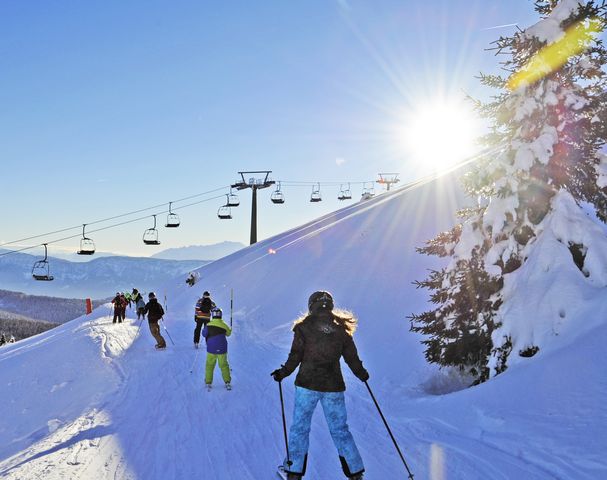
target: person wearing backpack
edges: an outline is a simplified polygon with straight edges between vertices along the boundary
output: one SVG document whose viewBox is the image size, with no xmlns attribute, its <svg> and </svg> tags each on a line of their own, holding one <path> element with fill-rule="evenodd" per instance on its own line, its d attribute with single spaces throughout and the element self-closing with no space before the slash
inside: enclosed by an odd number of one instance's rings
<svg viewBox="0 0 607 480">
<path fill-rule="evenodd" d="M 289 456 L 283 464 L 288 480 L 299 480 L 305 475 L 312 417 L 316 406 L 320 401 L 332 437 L 337 449 L 341 466 L 346 477 L 355 480 L 362 480 L 364 472 L 363 462 L 347 423 L 347 415 L 344 392 L 346 388 L 340 366 L 340 360 L 342 356 L 351 370 L 364 383 L 370 378 L 359 357 L 353 336 L 358 321 L 350 312 L 334 309 L 334 302 L 330 292 L 318 291 L 309 296 L 308 313 L 296 320 L 293 327 L 294 337 L 287 361 L 281 368 L 274 370 L 271 374 L 275 381 L 280 382 L 300 366 L 295 382 L 295 408 L 289 436 Z"/>
<path fill-rule="evenodd" d="M 211 317 L 211 311 L 216 307 L 215 303 L 211 299 L 210 293 L 208 291 L 204 291 L 202 297 L 198 299 L 195 308 L 195 315 L 194 319 L 196 326 L 194 332 L 194 344 L 195 348 L 199 347 L 200 338 L 202 327 L 210 321 Z"/>
<path fill-rule="evenodd" d="M 144 309 L 144 315 L 147 314 L 150 331 L 152 335 L 156 340 L 155 349 L 162 349 L 166 348 L 166 342 L 160 332 L 159 322 L 165 313 L 162 306 L 158 301 L 154 293 L 150 292 L 148 296 L 149 300 Z"/>
<path fill-rule="evenodd" d="M 123 301 L 120 292 L 117 292 L 115 297 L 114 298 L 111 302 L 113 304 L 114 308 L 113 317 L 113 322 L 111 323 L 122 323 L 123 319 L 122 320 Z"/>
<path fill-rule="evenodd" d="M 139 320 L 146 315 L 144 313 L 145 307 L 145 302 L 141 294 L 137 289 L 133 288 L 132 297 L 132 301 L 134 301 L 136 306 L 137 315 L 137 319 Z"/>
<path fill-rule="evenodd" d="M 222 320 L 222 311 L 218 308 L 214 308 L 211 313 L 212 317 L 210 321 L 206 323 L 203 329 L 202 334 L 206 340 L 207 352 L 205 374 L 205 383 L 209 391 L 212 385 L 215 366 L 218 362 L 226 388 L 231 391 L 231 378 L 230 367 L 228 363 L 227 352 L 228 348 L 227 337 L 231 335 L 231 328 Z"/>
</svg>

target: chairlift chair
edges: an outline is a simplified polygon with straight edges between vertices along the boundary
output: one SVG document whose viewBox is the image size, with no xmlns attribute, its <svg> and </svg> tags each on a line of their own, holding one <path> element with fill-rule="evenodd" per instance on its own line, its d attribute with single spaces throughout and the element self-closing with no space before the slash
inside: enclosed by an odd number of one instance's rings
<svg viewBox="0 0 607 480">
<path fill-rule="evenodd" d="M 44 259 L 35 262 L 32 269 L 32 276 L 35 280 L 40 281 L 51 281 L 55 279 L 50 273 L 50 265 L 47 258 L 47 244 L 43 244 L 45 250 L 45 254 Z"/>
<path fill-rule="evenodd" d="M 238 196 L 237 195 L 232 193 L 231 189 L 230 188 L 230 192 L 227 196 L 227 199 L 226 206 L 231 207 L 237 207 L 240 205 L 240 201 Z"/>
<path fill-rule="evenodd" d="M 152 228 L 145 230 L 143 236 L 143 240 L 144 244 L 149 245 L 160 245 L 160 241 L 158 239 L 158 231 L 156 228 L 156 215 L 153 215 L 154 220 L 154 224 Z"/>
<path fill-rule="evenodd" d="M 363 191 L 361 196 L 361 200 L 368 200 L 374 197 L 375 195 L 373 184 L 372 183 L 370 188 L 365 186 L 367 184 L 363 184 Z"/>
<path fill-rule="evenodd" d="M 217 215 L 219 219 L 225 219 L 223 220 L 232 219 L 231 210 L 231 209 L 227 204 L 222 206 L 218 209 Z"/>
<path fill-rule="evenodd" d="M 80 249 L 76 253 L 80 255 L 93 255 L 95 252 L 95 244 L 93 240 L 85 236 L 85 230 L 86 224 L 83 224 L 83 234 L 82 232 L 83 237 L 80 241 Z"/>
<path fill-rule="evenodd" d="M 342 201 L 345 200 L 350 200 L 352 197 L 350 189 L 350 184 L 348 184 L 348 188 L 344 190 L 343 185 L 340 189 L 339 195 L 338 196 L 338 200 Z"/>
<path fill-rule="evenodd" d="M 272 194 L 270 198 L 273 204 L 284 204 L 285 202 L 284 194 L 281 190 L 281 185 L 278 181 L 277 188 Z"/>
<path fill-rule="evenodd" d="M 172 202 L 169 202 L 169 210 L 165 226 L 167 228 L 176 228 L 180 226 L 180 220 L 179 216 L 175 213 L 172 212 L 171 208 Z"/>
<path fill-rule="evenodd" d="M 320 191 L 320 182 L 317 187 L 313 187 L 311 196 L 310 201 L 314 203 L 322 201 L 322 197 Z"/>
</svg>

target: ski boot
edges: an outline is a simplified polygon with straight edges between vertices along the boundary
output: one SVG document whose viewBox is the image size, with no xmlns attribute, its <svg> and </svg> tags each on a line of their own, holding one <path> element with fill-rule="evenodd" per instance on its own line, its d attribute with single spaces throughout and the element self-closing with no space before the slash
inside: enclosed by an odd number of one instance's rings
<svg viewBox="0 0 607 480">
<path fill-rule="evenodd" d="M 194 348 L 197 349 L 199 348 L 199 343 L 195 342 L 194 344 Z"/>
<path fill-rule="evenodd" d="M 206 384 L 206 388 L 207 392 L 210 392 L 212 389 L 212 384 Z"/>
<path fill-rule="evenodd" d="M 225 384 L 225 388 L 228 390 L 231 390 L 232 388 L 231 384 L 230 382 L 226 382 Z"/>
</svg>

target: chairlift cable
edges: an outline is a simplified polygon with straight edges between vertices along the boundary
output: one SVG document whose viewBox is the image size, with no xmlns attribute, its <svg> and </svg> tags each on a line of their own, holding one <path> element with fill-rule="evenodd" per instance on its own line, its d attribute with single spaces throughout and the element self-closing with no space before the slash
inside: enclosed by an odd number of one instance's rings
<svg viewBox="0 0 607 480">
<path fill-rule="evenodd" d="M 87 231 L 89 234 L 98 232 L 147 219 L 154 214 L 150 214 L 136 218 L 128 220 L 92 230 Z M 195 202 L 172 209 L 173 211 L 176 210 L 181 209 L 203 203 L 221 198 L 225 196 L 224 194 Z M 0 257 L 36 248 L 43 245 L 43 243 L 21 248 L 0 253 Z M 45 242 L 47 244 L 54 244 L 69 240 L 76 238 L 81 238 L 81 233 L 57 239 Z M 167 212 L 166 211 L 160 212 L 155 214 L 156 216 Z M 161 206 L 166 205 L 166 203 L 159 205 Z M 217 189 L 216 191 L 221 189 Z"/>
<path fill-rule="evenodd" d="M 169 202 L 165 202 L 157 205 L 133 211 L 102 219 L 89 222 L 86 222 L 86 225 L 92 225 L 102 223 L 119 218 L 132 215 L 157 208 L 163 207 L 169 203 L 177 203 L 192 199 L 203 195 L 207 195 L 215 192 L 224 190 L 228 187 L 223 186 L 219 188 L 193 195 Z M 76 229 L 76 228 L 81 229 L 83 224 L 79 224 L 79 225 L 41 234 L 20 239 L 3 243 L 0 243 L 0 247 L 17 243 L 23 242 L 37 238 L 44 237 Z M 183 207 L 173 208 L 173 210 L 185 207 Z M 196 203 L 186 205 L 189 206 L 196 204 Z M 220 198 L 218 197 L 213 197 L 212 199 Z M 41 243 L 36 246 L 42 245 Z"/>
</svg>

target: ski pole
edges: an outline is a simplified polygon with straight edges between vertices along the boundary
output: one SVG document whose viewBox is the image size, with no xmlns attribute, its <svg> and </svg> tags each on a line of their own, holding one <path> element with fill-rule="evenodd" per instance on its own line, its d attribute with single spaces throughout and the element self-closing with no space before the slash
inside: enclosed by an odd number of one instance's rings
<svg viewBox="0 0 607 480">
<path fill-rule="evenodd" d="M 194 369 L 196 365 L 197 357 L 198 357 L 199 349 L 197 349 L 195 356 L 195 357 L 194 361 L 190 370 L 190 374 L 192 374 Z"/>
<path fill-rule="evenodd" d="M 392 440 L 401 459 L 407 471 L 409 480 L 413 480 L 413 475 L 408 466 L 395 439 L 387 422 L 371 389 L 367 381 L 364 382 L 379 413 Z"/>
<path fill-rule="evenodd" d="M 232 328 L 233 320 L 233 289 L 231 289 L 230 308 L 230 328 Z"/>
<path fill-rule="evenodd" d="M 287 433 L 286 424 L 286 419 L 285 415 L 283 395 L 282 388 L 282 381 L 278 381 L 279 386 L 280 398 L 282 415 L 283 429 L 287 458 L 287 465 L 289 466 L 293 465 L 290 459 Z"/>
<path fill-rule="evenodd" d="M 143 315 L 140 320 L 138 326 L 136 336 L 139 334 L 142 323 L 145 317 L 144 315 Z"/>
<path fill-rule="evenodd" d="M 175 345 L 175 344 L 167 328 L 166 327 L 163 317 L 161 317 L 162 324 L 170 340 L 174 347 Z"/>
</svg>

